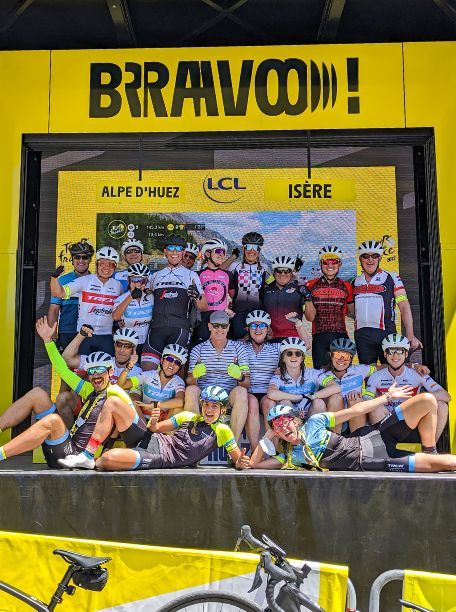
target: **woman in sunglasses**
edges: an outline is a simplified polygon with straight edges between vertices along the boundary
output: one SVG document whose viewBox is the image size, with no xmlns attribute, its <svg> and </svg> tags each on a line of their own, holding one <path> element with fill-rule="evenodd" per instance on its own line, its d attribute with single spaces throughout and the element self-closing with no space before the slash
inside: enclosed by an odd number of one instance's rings
<svg viewBox="0 0 456 612">
<path fill-rule="evenodd" d="M 119 322 L 119 327 L 123 327 L 132 328 L 136 330 L 139 336 L 139 343 L 136 350 L 140 358 L 142 347 L 146 339 L 149 326 L 152 317 L 154 300 L 153 295 L 146 292 L 150 277 L 150 273 L 148 267 L 140 263 L 129 265 L 127 272 L 128 284 L 128 291 L 117 298 L 114 303 L 113 320 Z"/>
<path fill-rule="evenodd" d="M 280 346 L 280 355 L 279 364 L 280 374 L 273 376 L 268 387 L 267 397 L 275 403 L 285 404 L 294 408 L 301 418 L 306 419 L 311 413 L 324 412 L 327 408 L 324 400 L 328 399 L 328 410 L 330 410 L 334 399 L 340 392 L 340 387 L 334 380 L 328 381 L 325 388 L 319 389 L 322 382 L 322 371 L 305 367 L 305 353 L 307 349 L 303 340 L 291 337 L 283 340 Z"/>
<path fill-rule="evenodd" d="M 158 370 L 152 370 L 142 373 L 140 380 L 142 387 L 142 401 L 136 401 L 135 404 L 140 410 L 146 422 L 150 419 L 153 409 L 157 407 L 160 411 L 159 421 L 170 418 L 174 415 L 182 411 L 184 403 L 185 391 L 185 384 L 181 377 L 177 374 L 182 366 L 187 362 L 188 354 L 187 350 L 179 345 L 175 344 L 170 344 L 164 348 Z"/>
<path fill-rule="evenodd" d="M 279 343 L 284 339 L 290 337 L 301 338 L 305 343 L 310 348 L 310 341 L 303 325 L 302 317 L 306 301 L 310 299 L 308 290 L 299 286 L 298 282 L 294 275 L 297 268 L 296 258 L 286 255 L 282 255 L 275 258 L 272 263 L 274 282 L 266 285 L 262 294 L 264 309 L 271 317 L 272 340 Z"/>
</svg>

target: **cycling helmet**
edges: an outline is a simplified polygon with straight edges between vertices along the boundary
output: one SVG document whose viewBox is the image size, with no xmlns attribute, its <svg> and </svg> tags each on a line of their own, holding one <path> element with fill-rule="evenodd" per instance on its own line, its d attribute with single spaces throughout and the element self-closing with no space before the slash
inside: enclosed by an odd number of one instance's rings
<svg viewBox="0 0 456 612">
<path fill-rule="evenodd" d="M 122 328 L 117 330 L 113 335 L 114 342 L 118 341 L 122 341 L 131 343 L 136 347 L 139 343 L 140 338 L 138 333 L 134 329 L 128 328 Z"/>
<path fill-rule="evenodd" d="M 401 347 L 406 349 L 408 352 L 410 349 L 410 343 L 408 339 L 404 336 L 400 334 L 396 333 L 392 333 L 385 337 L 382 342 L 382 350 L 384 351 L 389 348 L 397 348 Z"/>
<path fill-rule="evenodd" d="M 282 354 L 285 350 L 292 349 L 300 350 L 305 354 L 307 350 L 305 343 L 302 339 L 295 337 L 290 337 L 283 340 L 280 345 L 280 354 Z"/>
<path fill-rule="evenodd" d="M 261 247 L 264 243 L 264 239 L 262 235 L 257 232 L 252 231 L 254 232 L 249 232 L 245 234 L 242 238 L 242 245 L 251 244 L 257 245 Z"/>
<path fill-rule="evenodd" d="M 144 251 L 144 246 L 142 242 L 136 239 L 128 239 L 122 244 L 121 249 L 122 256 L 123 255 L 125 255 L 125 251 L 129 248 L 131 247 L 135 247 L 139 248 L 143 253 Z"/>
<path fill-rule="evenodd" d="M 342 261 L 343 257 L 343 252 L 338 246 L 334 245 L 328 245 L 322 247 L 319 252 L 319 260 L 330 259 L 336 257 Z"/>
<path fill-rule="evenodd" d="M 226 253 L 227 249 L 227 244 L 220 239 L 216 238 L 215 238 L 207 240 L 202 246 L 201 251 L 201 252 L 203 256 L 204 257 L 207 251 L 214 250 L 212 249 L 219 248 L 223 248 Z"/>
<path fill-rule="evenodd" d="M 361 243 L 358 248 L 358 256 L 368 253 L 376 253 L 381 256 L 384 252 L 381 243 L 375 240 L 369 240 Z"/>
<path fill-rule="evenodd" d="M 349 339 L 343 338 L 338 338 L 332 341 L 329 348 L 330 352 L 339 351 L 346 352 L 353 356 L 356 354 L 356 346 L 354 342 Z"/>
<path fill-rule="evenodd" d="M 183 347 L 177 344 L 169 344 L 162 350 L 162 357 L 165 357 L 167 355 L 171 355 L 177 358 L 184 364 L 186 363 L 188 356 L 188 350 Z"/>
<path fill-rule="evenodd" d="M 174 246 L 180 246 L 184 248 L 185 249 L 187 245 L 187 243 L 185 239 L 181 236 L 177 234 L 170 234 L 166 236 L 163 239 L 164 248 L 169 245 Z"/>
<path fill-rule="evenodd" d="M 83 254 L 87 255 L 91 258 L 94 254 L 94 249 L 91 243 L 86 241 L 79 241 L 69 246 L 70 255 Z"/>
<path fill-rule="evenodd" d="M 89 354 L 86 358 L 84 365 L 84 369 L 86 370 L 91 367 L 103 366 L 107 368 L 111 368 L 114 367 L 114 362 L 112 356 L 104 352 L 98 351 L 97 352 L 93 352 Z"/>
<path fill-rule="evenodd" d="M 262 310 L 255 310 L 247 314 L 246 321 L 246 323 L 247 327 L 250 323 L 257 322 L 263 322 L 270 326 L 271 322 L 271 318 L 269 314 L 266 312 Z"/>
<path fill-rule="evenodd" d="M 150 276 L 150 272 L 149 268 L 145 265 L 141 263 L 136 263 L 131 265 L 130 265 L 127 270 L 127 276 L 137 276 L 148 277 Z"/>
<path fill-rule="evenodd" d="M 200 397 L 200 401 L 208 401 L 219 402 L 225 406 L 227 405 L 228 401 L 228 394 L 222 387 L 215 385 L 211 385 L 202 390 Z"/>
<path fill-rule="evenodd" d="M 295 416 L 293 407 L 286 405 L 280 404 L 271 407 L 268 413 L 267 419 L 268 423 L 270 423 L 277 418 L 284 416 Z"/>
<path fill-rule="evenodd" d="M 118 253 L 114 248 L 109 246 L 107 246 L 100 248 L 96 253 L 96 261 L 99 261 L 100 259 L 104 259 L 115 262 L 116 264 L 119 263 L 119 257 Z"/>
<path fill-rule="evenodd" d="M 274 270 L 278 268 L 288 268 L 294 272 L 296 264 L 296 259 L 297 258 L 285 255 L 282 255 L 275 258 L 272 262 L 272 269 Z"/>
<path fill-rule="evenodd" d="M 191 253 L 197 257 L 199 253 L 198 247 L 196 244 L 187 242 L 187 244 L 185 250 L 187 252 Z"/>
</svg>

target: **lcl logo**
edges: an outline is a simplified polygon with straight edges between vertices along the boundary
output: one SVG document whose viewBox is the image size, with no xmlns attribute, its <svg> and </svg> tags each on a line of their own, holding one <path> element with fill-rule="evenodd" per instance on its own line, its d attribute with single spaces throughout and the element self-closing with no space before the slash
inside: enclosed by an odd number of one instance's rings
<svg viewBox="0 0 456 612">
<path fill-rule="evenodd" d="M 241 185 L 239 177 L 231 177 L 227 176 L 216 178 L 210 176 L 206 176 L 203 182 L 203 189 L 206 196 L 211 200 L 218 203 L 233 203 L 239 201 L 243 195 L 242 191 L 246 191 L 246 187 Z"/>
</svg>

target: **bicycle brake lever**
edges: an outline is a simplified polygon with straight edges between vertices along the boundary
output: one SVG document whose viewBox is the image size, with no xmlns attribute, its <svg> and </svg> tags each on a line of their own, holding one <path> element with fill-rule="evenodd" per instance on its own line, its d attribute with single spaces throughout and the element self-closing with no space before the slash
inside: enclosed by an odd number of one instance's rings
<svg viewBox="0 0 456 612">
<path fill-rule="evenodd" d="M 262 561 L 260 561 L 257 566 L 253 582 L 251 587 L 248 592 L 249 593 L 250 593 L 257 589 L 261 586 L 262 582 L 261 572 L 262 566 Z"/>
</svg>

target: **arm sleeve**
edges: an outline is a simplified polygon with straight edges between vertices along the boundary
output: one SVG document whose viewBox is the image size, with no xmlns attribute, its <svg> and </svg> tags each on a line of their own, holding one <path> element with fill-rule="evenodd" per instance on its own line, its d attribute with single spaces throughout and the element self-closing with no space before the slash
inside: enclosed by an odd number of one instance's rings
<svg viewBox="0 0 456 612">
<path fill-rule="evenodd" d="M 84 399 L 93 391 L 93 387 L 89 382 L 85 381 L 74 372 L 69 369 L 63 358 L 60 354 L 54 342 L 49 342 L 44 344 L 52 365 L 61 378 L 77 393 Z"/>
</svg>

